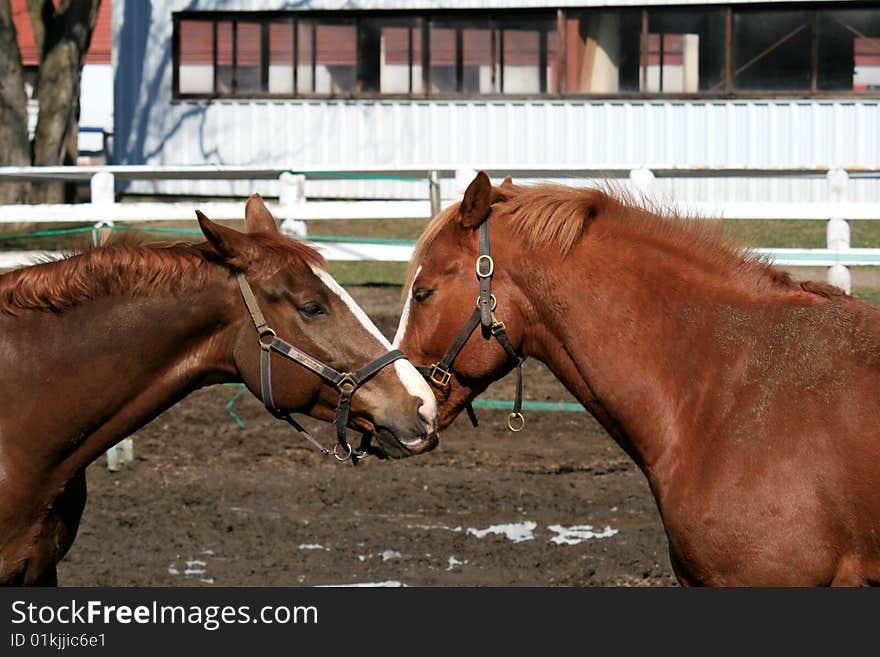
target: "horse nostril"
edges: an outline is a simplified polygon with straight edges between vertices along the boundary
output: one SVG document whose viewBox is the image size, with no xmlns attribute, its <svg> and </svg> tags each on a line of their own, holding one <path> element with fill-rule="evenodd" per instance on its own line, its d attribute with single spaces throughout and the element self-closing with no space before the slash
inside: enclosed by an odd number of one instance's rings
<svg viewBox="0 0 880 657">
<path fill-rule="evenodd" d="M 432 433 L 436 424 L 436 404 L 421 404 L 418 409 L 418 413 L 426 427 L 428 433 Z"/>
</svg>

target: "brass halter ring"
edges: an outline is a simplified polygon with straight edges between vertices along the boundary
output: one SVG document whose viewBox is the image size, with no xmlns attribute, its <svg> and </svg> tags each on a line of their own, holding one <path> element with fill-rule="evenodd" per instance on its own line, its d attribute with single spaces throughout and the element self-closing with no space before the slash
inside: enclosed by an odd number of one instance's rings
<svg viewBox="0 0 880 657">
<path fill-rule="evenodd" d="M 522 431 L 525 425 L 526 421 L 524 416 L 519 412 L 511 412 L 508 417 L 507 423 L 509 428 L 512 432 L 518 432 Z"/>
<path fill-rule="evenodd" d="M 494 294 L 490 294 L 490 311 L 494 312 L 497 306 L 497 300 Z M 480 306 L 480 297 L 477 297 L 476 302 L 476 307 L 479 308 Z"/>
<path fill-rule="evenodd" d="M 273 329 L 266 327 L 259 335 L 259 340 L 261 348 L 266 350 L 270 349 L 272 342 L 276 337 L 276 333 Z M 268 337 L 268 341 L 264 340 Z"/>
<path fill-rule="evenodd" d="M 494 272 L 494 260 L 490 255 L 484 254 L 477 258 L 475 267 L 477 276 L 480 278 L 488 278 L 492 276 Z M 481 265 L 484 261 L 488 263 L 488 272 L 481 271 Z"/>
<path fill-rule="evenodd" d="M 347 452 L 344 456 L 340 456 L 337 451 L 341 444 L 337 443 L 333 448 L 332 452 L 337 461 L 343 462 L 351 458 L 353 453 L 353 449 L 350 444 L 346 442 L 345 445 Z"/>
</svg>

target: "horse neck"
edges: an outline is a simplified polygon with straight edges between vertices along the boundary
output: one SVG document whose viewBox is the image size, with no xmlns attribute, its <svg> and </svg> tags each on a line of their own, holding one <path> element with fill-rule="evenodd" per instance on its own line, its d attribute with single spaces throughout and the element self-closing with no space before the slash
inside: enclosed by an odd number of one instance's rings
<svg viewBox="0 0 880 657">
<path fill-rule="evenodd" d="M 717 387 L 721 371 L 735 371 L 736 350 L 723 350 L 716 336 L 743 344 L 749 342 L 745 334 L 764 323 L 753 319 L 768 312 L 768 300 L 736 284 L 710 261 L 703 266 L 648 242 L 611 239 L 597 225 L 565 259 L 551 248 L 530 255 L 523 253 L 514 270 L 515 282 L 526 298 L 524 352 L 546 363 L 559 379 L 599 421 L 653 481 L 665 467 L 674 468 L 674 453 L 689 436 L 685 428 L 697 412 L 711 412 L 706 392 Z"/>
<path fill-rule="evenodd" d="M 24 311 L 15 317 L 0 317 L 0 332 L 15 336 L 15 341 L 7 339 L 0 354 L 8 354 L 3 394 L 9 414 L 0 413 L 0 438 L 21 441 L 33 458 L 44 464 L 66 465 L 69 470 L 77 470 L 198 387 L 233 378 L 231 319 L 237 292 L 228 276 L 219 270 L 208 282 L 169 293 L 158 291 L 148 296 L 116 296 L 93 299 L 59 314 L 40 311 Z M 4 426 L 19 428 L 16 437 L 2 430 Z"/>
</svg>

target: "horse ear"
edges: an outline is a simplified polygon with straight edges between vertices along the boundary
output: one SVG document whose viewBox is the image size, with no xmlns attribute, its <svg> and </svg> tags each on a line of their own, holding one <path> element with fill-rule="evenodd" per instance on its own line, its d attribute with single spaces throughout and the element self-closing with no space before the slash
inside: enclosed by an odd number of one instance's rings
<svg viewBox="0 0 880 657">
<path fill-rule="evenodd" d="M 230 265 L 236 268 L 244 270 L 249 261 L 250 243 L 246 236 L 233 229 L 222 226 L 212 221 L 200 211 L 195 210 L 200 228 L 210 244 L 219 255 Z"/>
<path fill-rule="evenodd" d="M 251 196 L 246 205 L 245 212 L 245 225 L 248 233 L 261 232 L 277 233 L 278 229 L 274 218 L 266 206 L 260 194 L 255 194 Z"/>
<path fill-rule="evenodd" d="M 514 185 L 511 176 L 506 176 L 500 186 L 494 187 L 492 193 L 492 203 L 507 200 L 514 189 Z"/>
<path fill-rule="evenodd" d="M 491 203 L 492 189 L 491 182 L 486 172 L 480 171 L 468 187 L 459 208 L 462 226 L 468 229 L 476 228 L 485 220 L 488 215 Z"/>
</svg>

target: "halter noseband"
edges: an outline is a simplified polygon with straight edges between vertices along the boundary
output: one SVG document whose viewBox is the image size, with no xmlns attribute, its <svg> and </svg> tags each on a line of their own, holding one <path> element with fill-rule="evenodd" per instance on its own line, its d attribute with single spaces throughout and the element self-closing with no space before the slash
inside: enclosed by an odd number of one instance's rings
<svg viewBox="0 0 880 657">
<path fill-rule="evenodd" d="M 346 430 L 352 397 L 355 391 L 386 366 L 407 356 L 397 348 L 385 353 L 354 372 L 340 372 L 280 338 L 268 325 L 244 273 L 238 272 L 236 276 L 244 301 L 258 334 L 261 351 L 261 371 L 260 378 L 262 402 L 269 412 L 288 423 L 321 451 L 326 456 L 332 454 L 340 462 L 353 457 L 353 463 L 367 455 L 369 448 L 369 434 L 364 434 L 359 450 L 354 450 L 346 439 Z M 320 444 L 288 413 L 284 413 L 276 407 L 272 392 L 271 355 L 274 351 L 314 373 L 339 391 L 339 401 L 336 410 L 337 443 L 331 451 Z M 341 447 L 342 453 L 337 452 Z"/>
<path fill-rule="evenodd" d="M 449 385 L 452 364 L 476 328 L 481 325 L 485 339 L 495 338 L 510 357 L 515 361 L 516 375 L 516 389 L 513 409 L 508 416 L 508 426 L 511 431 L 518 432 L 525 427 L 525 419 L 521 412 L 522 406 L 522 364 L 524 359 L 517 354 L 507 334 L 505 324 L 497 319 L 494 314 L 497 301 L 491 290 L 491 281 L 494 274 L 494 261 L 490 254 L 489 227 L 490 214 L 479 227 L 479 244 L 480 252 L 475 265 L 476 273 L 479 283 L 479 296 L 477 300 L 476 307 L 455 339 L 440 361 L 429 366 L 416 366 L 417 370 L 434 385 L 442 389 Z M 470 402 L 465 407 L 469 418 L 474 426 L 479 426 L 472 404 Z"/>
</svg>

